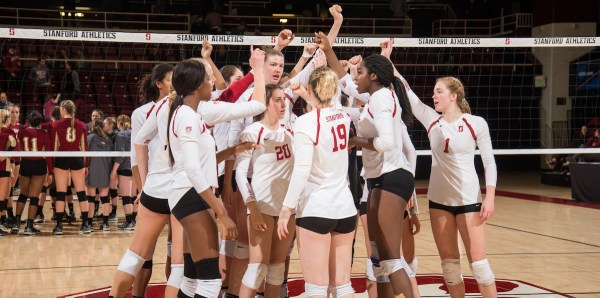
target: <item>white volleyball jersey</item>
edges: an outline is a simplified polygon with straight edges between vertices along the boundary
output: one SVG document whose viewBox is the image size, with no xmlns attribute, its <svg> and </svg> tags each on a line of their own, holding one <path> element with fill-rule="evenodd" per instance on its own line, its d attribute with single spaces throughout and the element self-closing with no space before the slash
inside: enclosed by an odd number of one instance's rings
<svg viewBox="0 0 600 298">
<path fill-rule="evenodd" d="M 211 187 L 218 187 L 215 142 L 209 130 L 199 114 L 190 107 L 186 105 L 180 105 L 173 113 L 172 119 L 169 126 L 169 142 L 174 159 L 173 170 L 172 189 L 188 189 L 192 187 L 199 193 L 204 191 Z M 170 197 L 169 202 L 171 210 L 179 199 Z"/>
<path fill-rule="evenodd" d="M 245 202 L 255 201 L 260 212 L 272 216 L 278 216 L 282 206 L 290 181 L 294 159 L 292 149 L 292 143 L 293 131 L 289 125 L 282 124 L 277 127 L 276 131 L 272 131 L 266 127 L 260 122 L 255 122 L 246 128 L 241 135 L 242 142 L 253 142 L 258 144 L 261 148 L 246 151 L 237 155 L 236 176 L 237 185 Z M 248 182 L 247 174 L 250 167 L 253 173 L 251 183 Z"/>
<path fill-rule="evenodd" d="M 357 131 L 360 136 L 367 138 L 374 138 L 373 143 L 376 151 L 370 150 L 363 148 L 362 153 L 363 166 L 365 170 L 364 178 L 375 178 L 401 168 L 415 174 L 402 150 L 403 148 L 402 128 L 404 125 L 401 119 L 401 109 L 394 93 L 391 89 L 386 88 L 382 88 L 372 94 L 362 111 L 358 122 Z"/>
<path fill-rule="evenodd" d="M 294 126 L 293 150 L 294 154 L 294 169 L 283 206 L 296 209 L 296 218 L 309 217 L 317 217 L 333 219 L 341 219 L 355 215 L 356 211 L 347 178 L 348 170 L 348 143 L 350 128 L 350 117 L 342 111 L 332 108 L 316 109 L 299 117 Z"/>
<path fill-rule="evenodd" d="M 341 78 L 338 82 L 338 86 L 340 87 L 341 91 L 348 95 L 352 100 L 352 105 L 354 100 L 358 100 L 364 103 L 368 102 L 370 95 L 369 93 L 358 93 L 356 84 L 354 80 L 350 74 L 346 74 L 345 76 Z"/>
<path fill-rule="evenodd" d="M 486 185 L 496 186 L 497 174 L 490 134 L 487 123 L 483 118 L 465 113 L 459 118 L 450 123 L 446 121 L 432 108 L 424 104 L 410 88 L 404 79 L 402 79 L 406 87 L 413 114 L 424 126 L 427 130 L 433 157 L 428 192 L 428 199 L 437 203 L 449 206 L 462 206 L 482 202 L 479 180 L 475 169 L 474 158 L 476 147 L 479 147 L 485 170 Z"/>
<path fill-rule="evenodd" d="M 167 199 L 171 189 L 172 169 L 169 159 L 167 136 L 169 107 L 168 96 L 158 102 L 148 115 L 146 122 L 134 140 L 134 144 L 155 144 L 153 148 L 148 147 L 149 151 L 148 156 L 150 161 L 148 167 L 148 174 L 142 190 L 147 194 L 153 197 L 163 199 Z"/>
<path fill-rule="evenodd" d="M 149 102 L 139 107 L 134 110 L 131 116 L 131 138 L 133 141 L 136 137 L 139 131 L 145 123 L 151 112 L 154 108 L 156 102 Z M 131 165 L 132 167 L 137 165 L 137 158 L 135 150 L 131 150 L 130 155 Z M 149 151 L 155 150 L 156 142 L 151 141 L 148 145 L 149 147 Z M 151 163 L 152 159 L 147 162 Z"/>
</svg>

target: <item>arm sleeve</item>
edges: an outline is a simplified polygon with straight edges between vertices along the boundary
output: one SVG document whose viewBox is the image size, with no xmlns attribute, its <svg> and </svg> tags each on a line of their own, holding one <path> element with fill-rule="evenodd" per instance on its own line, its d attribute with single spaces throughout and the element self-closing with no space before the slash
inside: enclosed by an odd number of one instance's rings
<svg viewBox="0 0 600 298">
<path fill-rule="evenodd" d="M 295 76 L 290 79 L 289 83 L 292 84 L 299 83 L 303 85 L 303 86 L 307 86 L 309 82 L 309 80 L 311 73 L 315 70 L 314 63 L 315 65 L 314 60 L 311 60 L 298 75 Z M 291 92 L 290 92 L 292 99 L 292 100 L 294 104 L 295 102 L 298 97 L 299 96 L 295 95 Z"/>
<path fill-rule="evenodd" d="M 415 117 L 427 129 L 429 124 L 438 119 L 440 115 L 432 108 L 423 103 L 419 98 L 410 88 L 406 80 L 402 76 L 400 78 L 405 87 L 409 100 L 411 107 L 412 112 Z"/>
<path fill-rule="evenodd" d="M 361 108 L 349 107 L 342 107 L 342 110 L 347 113 L 350 117 L 352 121 L 358 121 L 360 117 L 361 112 Z"/>
<path fill-rule="evenodd" d="M 249 87 L 254 81 L 254 76 L 252 72 L 249 72 L 246 76 L 229 86 L 226 90 L 224 90 L 216 100 L 219 101 L 223 101 L 231 103 L 235 103 L 239 98 Z"/>
<path fill-rule="evenodd" d="M 309 136 L 303 133 L 296 133 L 293 140 L 294 164 L 294 170 L 292 174 L 288 190 L 283 203 L 283 206 L 293 209 L 297 207 L 299 198 L 309 177 L 312 165 L 314 150 L 315 150 L 313 141 L 311 140 Z"/>
<path fill-rule="evenodd" d="M 144 116 L 140 110 L 136 109 L 131 116 L 131 140 L 135 142 L 136 136 L 137 138 L 138 133 L 144 124 Z M 131 167 L 137 166 L 137 157 L 135 153 L 135 150 L 131 150 L 131 153 L 129 153 L 129 156 L 131 160 Z M 155 113 L 150 113 L 150 117 L 153 114 L 157 114 Z"/>
<path fill-rule="evenodd" d="M 255 116 L 265 111 L 267 106 L 255 100 L 252 100 L 247 102 L 230 103 L 224 102 L 202 102 L 198 107 L 198 112 L 207 125 L 213 125 L 234 120 L 237 119 Z"/>
<path fill-rule="evenodd" d="M 402 148 L 400 144 L 396 144 L 396 141 L 394 137 L 393 112 L 393 105 L 395 105 L 395 101 L 391 98 L 379 98 L 370 102 L 369 107 L 373 115 L 375 115 L 374 123 L 378 136 L 374 138 L 373 145 L 378 152 L 384 152 L 393 150 L 398 147 Z"/>
<path fill-rule="evenodd" d="M 241 143 L 240 142 L 240 136 L 244 128 L 244 119 L 237 119 L 232 121 L 231 120 L 228 135 L 228 146 L 226 147 L 231 147 L 236 146 Z"/>
<path fill-rule="evenodd" d="M 415 148 L 412 142 L 408 133 L 407 128 L 404 124 L 402 127 L 402 150 L 410 166 L 410 167 L 414 177 L 416 169 L 417 156 Z"/>
<path fill-rule="evenodd" d="M 488 125 L 485 120 L 481 119 L 477 125 L 478 129 L 476 135 L 477 139 L 476 142 L 479 149 L 482 160 L 484 166 L 486 186 L 496 186 L 497 180 L 497 171 L 490 134 Z"/>
<path fill-rule="evenodd" d="M 253 193 L 251 183 L 248 181 L 247 176 L 250 165 L 252 159 L 252 155 L 254 150 L 248 150 L 241 153 L 237 154 L 236 163 L 236 173 L 235 177 L 238 187 L 243 199 L 246 204 L 256 200 Z M 242 142 L 247 141 L 256 142 L 256 138 L 251 135 L 252 134 L 246 131 L 242 133 L 241 138 Z"/>
<path fill-rule="evenodd" d="M 357 86 L 352 77 L 349 73 L 342 78 L 338 81 L 338 84 L 341 90 L 350 97 L 357 99 L 365 103 L 369 101 L 370 95 L 367 93 L 358 93 L 357 88 Z"/>
<path fill-rule="evenodd" d="M 206 169 L 203 169 L 200 159 L 198 158 L 198 154 L 202 154 L 202 150 L 199 142 L 201 127 L 195 119 L 187 119 L 187 121 L 183 120 L 178 124 L 176 129 L 183 158 L 184 170 L 188 178 L 197 192 L 200 193 L 206 190 L 211 186 L 206 177 L 205 173 Z M 191 126 L 193 127 L 192 131 L 188 133 L 185 128 Z"/>
</svg>

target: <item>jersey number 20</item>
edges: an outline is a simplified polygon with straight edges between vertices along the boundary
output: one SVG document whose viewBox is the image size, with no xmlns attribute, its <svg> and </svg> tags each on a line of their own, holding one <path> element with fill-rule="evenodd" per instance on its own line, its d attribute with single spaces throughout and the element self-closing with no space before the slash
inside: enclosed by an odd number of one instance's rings
<svg viewBox="0 0 600 298">
<path fill-rule="evenodd" d="M 277 146 L 275 147 L 277 160 L 278 161 L 292 157 L 291 156 L 291 152 L 289 148 L 288 144 L 286 144 L 282 146 Z"/>
</svg>

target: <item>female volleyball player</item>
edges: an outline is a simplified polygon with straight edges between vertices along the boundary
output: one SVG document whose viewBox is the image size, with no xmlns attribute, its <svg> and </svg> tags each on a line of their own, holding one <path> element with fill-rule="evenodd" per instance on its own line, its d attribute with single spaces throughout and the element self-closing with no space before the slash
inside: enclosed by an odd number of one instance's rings
<svg viewBox="0 0 600 298">
<path fill-rule="evenodd" d="M 40 231 L 34 227 L 33 222 L 38 209 L 39 199 L 38 197 L 44 184 L 50 184 L 52 180 L 53 166 L 51 157 L 23 157 L 21 162 L 20 173 L 21 192 L 18 198 L 17 211 L 17 218 L 19 218 L 23 211 L 28 198 L 30 202 L 28 211 L 28 215 L 24 232 L 25 235 L 37 235 Z M 40 125 L 43 120 L 43 116 L 37 110 L 31 110 L 27 116 L 27 121 L 30 126 L 19 131 L 18 138 L 21 145 L 21 150 L 26 152 L 35 151 L 40 152 L 51 151 L 52 147 L 50 141 L 49 134 L 46 130 L 40 129 Z M 18 233 L 20 220 L 13 225 L 13 232 L 16 227 Z"/>
<path fill-rule="evenodd" d="M 11 164 L 10 157 L 0 157 L 0 213 L 7 211 L 8 195 L 10 190 L 11 178 Z M 7 128 L 10 122 L 10 116 L 9 111 L 2 109 L 0 111 L 0 147 L 1 151 L 11 151 L 17 147 L 17 137 L 13 130 Z M 0 236 L 6 236 L 9 228 L 4 226 L 6 223 L 6 217 L 2 214 L 2 220 L 0 224 Z"/>
<path fill-rule="evenodd" d="M 292 170 L 293 156 L 291 148 L 293 133 L 289 126 L 279 122 L 285 117 L 286 109 L 286 99 L 282 88 L 276 85 L 266 85 L 267 110 L 255 118 L 256 122 L 247 127 L 241 135 L 241 140 L 256 143 L 262 147 L 238 154 L 236 172 L 236 180 L 249 211 L 248 224 L 250 251 L 249 264 L 244 275 L 239 297 L 254 298 L 257 290 L 266 276 L 265 297 L 279 297 L 281 285 L 284 281 L 285 261 L 293 238 L 294 222 L 290 221 L 288 228 L 292 236 L 280 240 L 277 236 L 276 222 L 288 187 Z M 252 171 L 252 182 L 248 182 L 248 170 Z"/>
<path fill-rule="evenodd" d="M 67 186 L 70 177 L 74 184 L 82 216 L 82 225 L 80 231 L 85 232 L 91 230 L 87 222 L 88 212 L 88 205 L 86 200 L 85 185 L 85 177 L 87 174 L 87 165 L 85 157 L 56 157 L 54 163 L 54 171 L 57 194 L 56 211 L 56 226 L 53 230 L 54 235 L 63 235 L 63 227 L 62 223 L 65 207 L 65 199 Z M 85 123 L 75 119 L 75 104 L 69 100 L 65 100 L 60 103 L 61 119 L 53 122 L 53 135 L 51 136 L 55 151 L 87 151 L 87 131 Z"/>
<path fill-rule="evenodd" d="M 409 163 L 402 150 L 402 124 L 410 124 L 412 115 L 406 94 L 399 79 L 394 76 L 394 68 L 390 61 L 382 55 L 371 55 L 363 60 L 358 68 L 357 93 L 369 93 L 369 98 L 360 116 L 357 131 L 363 137 L 353 137 L 349 143 L 363 148 L 363 164 L 370 194 L 367 206 L 369 233 L 371 240 L 371 253 L 376 277 L 383 275 L 389 278 L 395 295 L 402 293 L 408 297 L 414 297 L 409 277 L 410 271 L 407 265 L 403 265 L 400 250 L 403 229 L 399 229 L 396 220 L 402 217 L 408 201 L 414 192 L 414 177 Z M 325 45 L 324 50 L 331 66 L 342 79 L 342 86 L 350 85 L 352 78 L 343 70 L 330 46 Z M 384 287 L 378 283 L 378 289 Z"/>
<path fill-rule="evenodd" d="M 122 200 L 125 202 L 131 203 L 131 206 L 123 206 L 129 208 L 133 211 L 133 200 L 132 178 L 130 162 L 130 158 L 116 158 L 110 175 L 112 181 L 118 176 L 118 185 Z M 130 126 L 131 121 L 129 116 L 123 115 L 117 117 L 117 126 L 119 130 L 115 137 L 115 147 L 116 151 L 130 151 L 131 143 L 131 131 Z M 126 208 L 126 222 L 118 227 L 119 229 L 132 230 L 135 228 L 135 220 L 131 213 L 129 215 Z"/>
<path fill-rule="evenodd" d="M 20 121 L 20 106 L 16 104 L 12 104 L 9 106 L 10 118 L 10 123 L 7 128 L 14 130 L 15 135 L 18 135 L 18 132 L 25 127 Z M 15 158 L 11 159 L 12 164 L 13 162 L 12 169 L 13 177 L 11 180 L 11 184 L 9 192 L 9 198 L 13 197 L 14 188 L 16 188 L 19 182 L 19 178 L 18 174 L 20 168 L 21 158 Z M 20 222 L 20 218 L 14 216 L 13 208 L 13 204 L 12 200 L 9 200 L 8 205 L 8 223 L 14 226 L 15 222 Z M 20 145 L 18 142 L 16 150 L 21 150 L 19 147 Z M 13 232 L 17 233 L 19 229 L 13 230 Z"/>
<path fill-rule="evenodd" d="M 109 210 L 108 204 L 109 200 L 108 196 L 110 179 L 110 172 L 112 168 L 113 161 L 113 157 L 90 157 L 89 170 L 86 180 L 86 188 L 88 204 L 89 204 L 88 221 L 93 218 L 93 208 L 91 208 L 95 202 L 96 191 L 98 190 L 101 202 L 103 205 L 103 214 L 108 216 Z M 88 136 L 88 147 L 89 151 L 109 152 L 114 150 L 113 143 L 103 130 L 103 120 L 97 119 L 92 121 L 91 130 L 93 131 Z M 108 227 L 103 224 L 100 228 L 104 231 L 109 231 Z M 88 231 L 84 231 L 84 233 L 88 233 L 92 230 Z"/>
<path fill-rule="evenodd" d="M 43 212 L 43 207 L 45 203 L 48 190 L 51 197 L 51 201 L 53 212 L 54 214 L 55 210 L 56 193 L 55 184 L 53 180 L 53 175 L 47 174 L 50 176 L 45 183 L 39 196 L 39 204 L 36 216 L 33 223 L 43 223 L 45 219 Z M 40 129 L 44 130 L 50 137 L 50 140 L 52 140 L 52 123 L 61 118 L 60 110 L 60 106 L 53 106 L 50 118 L 50 122 L 45 122 L 40 124 Z M 52 151 L 54 145 L 53 142 L 45 151 Z M 48 157 L 53 163 L 54 158 Z"/>
<path fill-rule="evenodd" d="M 408 92 L 411 106 L 415 116 L 427 130 L 433 157 L 428 193 L 432 229 L 441 260 L 444 278 L 452 297 L 463 297 L 466 293 L 461 273 L 459 248 L 456 234 L 460 233 L 473 274 L 484 297 L 496 297 L 497 293 L 494 274 L 486 257 L 485 232 L 485 221 L 493 216 L 494 210 L 495 188 L 497 177 L 496 167 L 488 125 L 483 118 L 472 115 L 461 81 L 453 77 L 443 77 L 437 79 L 433 92 L 434 109 L 422 103 L 403 79 Z M 474 157 L 476 146 L 480 150 L 485 172 L 486 194 L 482 199 L 479 182 L 474 163 Z"/>
<path fill-rule="evenodd" d="M 310 112 L 299 117 L 295 123 L 293 148 L 294 156 L 294 169 L 278 222 L 278 233 L 280 240 L 289 236 L 288 225 L 294 209 L 296 210 L 297 237 L 299 245 L 299 251 L 305 282 L 305 294 L 309 297 L 327 297 L 328 289 L 336 297 L 353 297 L 353 290 L 350 281 L 353 236 L 356 225 L 356 210 L 346 177 L 348 172 L 348 133 L 350 129 L 350 117 L 345 113 L 332 107 L 333 101 L 337 91 L 337 74 L 327 67 L 321 66 L 311 74 L 309 82 L 309 103 L 315 108 Z M 323 33 L 318 33 L 317 43 L 327 39 Z"/>
</svg>

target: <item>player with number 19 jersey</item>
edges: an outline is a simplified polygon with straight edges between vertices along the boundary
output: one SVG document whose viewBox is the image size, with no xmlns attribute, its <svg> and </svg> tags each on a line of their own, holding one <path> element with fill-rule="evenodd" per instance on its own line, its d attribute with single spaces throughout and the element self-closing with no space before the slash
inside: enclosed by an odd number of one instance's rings
<svg viewBox="0 0 600 298">
<path fill-rule="evenodd" d="M 298 118 L 294 125 L 293 151 L 295 160 L 294 170 L 283 206 L 294 209 L 297 205 L 296 212 L 296 218 L 309 217 L 315 217 L 333 219 L 342 219 L 350 217 L 356 214 L 356 210 L 347 180 L 348 164 L 348 144 L 351 118 L 341 110 L 333 108 L 314 109 Z"/>
<path fill-rule="evenodd" d="M 294 160 L 292 152 L 292 144 L 293 130 L 287 125 L 282 123 L 278 126 L 276 131 L 272 131 L 260 122 L 255 122 L 246 128 L 241 135 L 241 142 L 250 142 L 258 144 L 261 148 L 245 151 L 237 155 L 236 180 L 245 203 L 255 201 L 260 212 L 264 214 L 277 217 L 282 208 L 283 200 L 287 192 L 292 172 Z M 251 183 L 247 180 L 249 176 L 253 177 Z M 252 175 L 248 175 L 248 170 L 252 170 Z"/>
</svg>

